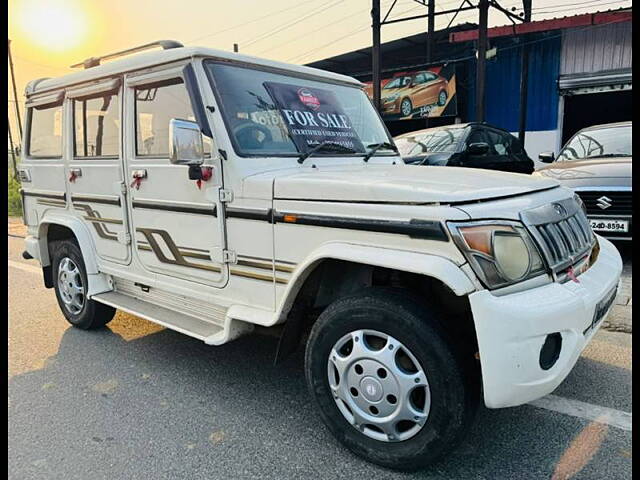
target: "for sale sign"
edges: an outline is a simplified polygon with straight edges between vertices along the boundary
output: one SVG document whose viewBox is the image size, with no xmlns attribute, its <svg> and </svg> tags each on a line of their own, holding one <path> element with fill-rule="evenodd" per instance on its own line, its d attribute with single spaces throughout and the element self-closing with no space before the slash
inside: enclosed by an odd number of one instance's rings
<svg viewBox="0 0 640 480">
<path fill-rule="evenodd" d="M 357 152 L 364 152 L 365 149 L 356 132 L 333 92 L 324 89 L 272 82 L 264 82 L 264 86 L 275 103 L 280 113 L 292 139 L 300 152 L 305 152 L 322 142 L 331 142 L 352 149 Z"/>
</svg>

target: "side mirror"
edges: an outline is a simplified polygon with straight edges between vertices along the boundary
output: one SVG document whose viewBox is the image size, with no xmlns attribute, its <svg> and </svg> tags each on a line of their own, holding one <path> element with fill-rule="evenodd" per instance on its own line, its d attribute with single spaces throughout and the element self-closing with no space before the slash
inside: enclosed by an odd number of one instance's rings
<svg viewBox="0 0 640 480">
<path fill-rule="evenodd" d="M 170 160 L 172 164 L 195 166 L 201 165 L 204 161 L 204 150 L 201 131 L 200 128 L 196 122 L 178 119 L 170 119 L 169 130 L 169 144 Z"/>
<path fill-rule="evenodd" d="M 539 160 L 542 162 L 547 163 L 551 163 L 555 160 L 555 156 L 553 152 L 544 152 L 539 154 Z"/>
<path fill-rule="evenodd" d="M 468 153 L 474 155 L 483 155 L 489 152 L 489 146 L 487 143 L 483 142 L 478 142 L 476 143 L 472 143 L 468 145 L 467 150 Z"/>
</svg>

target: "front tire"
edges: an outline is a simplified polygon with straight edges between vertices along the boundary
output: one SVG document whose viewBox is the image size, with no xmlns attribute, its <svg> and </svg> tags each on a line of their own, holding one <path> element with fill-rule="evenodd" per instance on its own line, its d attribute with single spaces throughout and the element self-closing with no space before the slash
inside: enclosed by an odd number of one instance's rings
<svg viewBox="0 0 640 480">
<path fill-rule="evenodd" d="M 307 343 L 305 358 L 305 373 L 309 389 L 325 423 L 336 438 L 356 454 L 374 463 L 399 470 L 413 470 L 427 466 L 454 448 L 470 425 L 478 404 L 479 392 L 474 383 L 465 378 L 461 360 L 437 323 L 435 314 L 415 299 L 403 293 L 385 289 L 369 289 L 363 293 L 337 300 L 322 313 L 314 325 Z"/>
<path fill-rule="evenodd" d="M 402 100 L 400 107 L 401 114 L 405 117 L 410 116 L 413 110 L 412 101 L 408 98 L 406 98 Z"/>
<path fill-rule="evenodd" d="M 115 315 L 115 308 L 87 298 L 88 284 L 86 270 L 81 251 L 77 244 L 69 239 L 53 243 L 51 247 L 53 284 L 56 296 L 60 309 L 69 323 L 75 327 L 86 330 L 104 327 Z"/>
</svg>

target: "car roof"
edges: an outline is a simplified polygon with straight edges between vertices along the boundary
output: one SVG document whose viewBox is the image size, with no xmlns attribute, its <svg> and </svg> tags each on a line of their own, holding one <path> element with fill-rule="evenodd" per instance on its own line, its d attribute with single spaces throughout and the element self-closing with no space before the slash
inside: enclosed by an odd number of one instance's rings
<svg viewBox="0 0 640 480">
<path fill-rule="evenodd" d="M 347 83 L 362 87 L 362 83 L 351 77 L 310 67 L 296 65 L 230 52 L 202 47 L 180 47 L 132 55 L 118 60 L 108 61 L 103 64 L 58 77 L 33 80 L 27 84 L 25 91 L 27 97 L 49 91 L 62 89 L 70 86 L 120 74 L 184 59 L 199 57 L 204 57 L 222 60 L 227 62 L 267 67 L 342 83 Z"/>
<path fill-rule="evenodd" d="M 632 126 L 632 121 L 625 121 L 623 122 L 619 122 L 604 124 L 600 124 L 587 127 L 580 130 L 581 131 L 586 131 L 605 128 L 614 128 L 621 127 Z"/>
<path fill-rule="evenodd" d="M 408 137 L 431 132 L 435 132 L 439 130 L 448 129 L 461 129 L 472 126 L 483 126 L 492 128 L 506 132 L 507 131 L 484 122 L 467 122 L 465 123 L 459 123 L 428 128 L 405 133 L 394 137 L 395 139 Z"/>
</svg>

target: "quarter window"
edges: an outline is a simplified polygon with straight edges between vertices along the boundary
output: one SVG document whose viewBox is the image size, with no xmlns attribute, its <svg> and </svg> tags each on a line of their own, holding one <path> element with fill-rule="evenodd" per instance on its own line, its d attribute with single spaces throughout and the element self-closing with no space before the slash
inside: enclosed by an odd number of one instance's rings
<svg viewBox="0 0 640 480">
<path fill-rule="evenodd" d="M 188 93 L 182 79 L 175 79 L 143 86 L 135 88 L 136 128 L 136 155 L 141 156 L 156 156 L 169 157 L 169 123 L 172 118 L 195 121 L 195 117 L 191 105 Z M 205 154 L 209 154 L 211 150 L 211 140 L 203 136 Z"/>
<path fill-rule="evenodd" d="M 118 94 L 114 92 L 91 98 L 74 100 L 74 157 L 86 157 L 119 156 L 119 139 L 120 123 Z"/>
<path fill-rule="evenodd" d="M 58 158 L 62 156 L 62 104 L 51 106 L 33 107 L 29 109 L 29 130 L 28 156 L 35 157 Z"/>
</svg>

